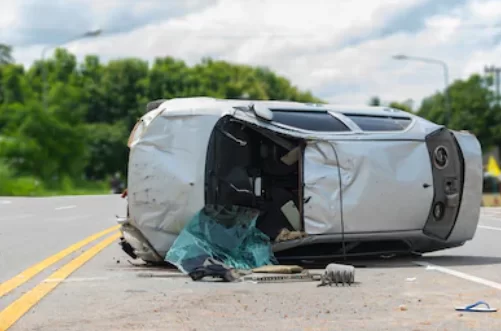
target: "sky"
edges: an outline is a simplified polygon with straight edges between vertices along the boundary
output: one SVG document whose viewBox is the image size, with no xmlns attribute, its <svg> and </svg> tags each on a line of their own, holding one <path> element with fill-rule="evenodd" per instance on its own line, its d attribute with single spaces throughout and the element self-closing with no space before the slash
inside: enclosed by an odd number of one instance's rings
<svg viewBox="0 0 501 331">
<path fill-rule="evenodd" d="M 383 102 L 398 101 L 411 101 L 414 108 L 418 107 L 423 98 L 444 89 L 444 70 L 438 65 L 407 60 L 396 60 L 391 56 L 398 54 L 437 59 L 445 62 L 449 69 L 450 81 L 467 77 L 474 72 L 483 74 L 485 65 L 501 65 L 501 0 L 242 0 L 2 0 L 0 15 L 0 43 L 12 44 L 16 61 L 27 66 L 40 57 L 43 47 L 63 45 L 81 61 L 86 54 L 97 54 L 103 61 L 128 57 L 139 57 L 150 61 L 156 57 L 169 56 L 180 58 L 192 65 L 207 57 L 245 64 L 266 66 L 286 77 L 295 85 L 331 103 L 346 104 L 366 104 L 372 96 L 379 96 Z M 103 33 L 98 37 L 67 42 L 92 29 L 102 29 Z"/>
</svg>

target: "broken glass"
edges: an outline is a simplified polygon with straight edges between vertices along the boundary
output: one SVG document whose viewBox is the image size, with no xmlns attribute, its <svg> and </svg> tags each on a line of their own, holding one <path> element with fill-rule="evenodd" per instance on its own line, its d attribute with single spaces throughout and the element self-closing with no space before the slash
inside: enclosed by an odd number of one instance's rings
<svg viewBox="0 0 501 331">
<path fill-rule="evenodd" d="M 164 260 L 174 265 L 183 272 L 188 274 L 202 265 L 207 258 L 212 258 L 220 261 L 230 268 L 247 270 L 267 265 L 278 264 L 273 254 L 270 238 L 256 228 L 256 220 L 259 215 L 259 211 L 251 208 L 236 206 L 207 205 L 191 219 L 179 235 L 166 255 Z"/>
</svg>

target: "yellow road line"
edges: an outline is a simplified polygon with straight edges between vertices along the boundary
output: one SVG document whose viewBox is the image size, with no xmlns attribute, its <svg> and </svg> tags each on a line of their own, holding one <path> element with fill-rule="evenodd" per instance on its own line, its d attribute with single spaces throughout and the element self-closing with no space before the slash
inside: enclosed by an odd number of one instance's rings
<svg viewBox="0 0 501 331">
<path fill-rule="evenodd" d="M 52 274 L 43 282 L 39 284 L 34 288 L 22 296 L 6 308 L 0 312 L 0 331 L 5 331 L 24 315 L 28 311 L 70 275 L 100 252 L 119 238 L 121 234 L 118 232 L 103 240 L 68 263 Z"/>
<path fill-rule="evenodd" d="M 77 243 L 70 246 L 56 254 L 47 258 L 44 260 L 30 267 L 24 271 L 5 282 L 0 284 L 0 298 L 26 282 L 48 267 L 59 261 L 65 257 L 81 248 L 105 235 L 110 233 L 118 229 L 120 225 L 117 225 L 95 234 Z"/>
</svg>

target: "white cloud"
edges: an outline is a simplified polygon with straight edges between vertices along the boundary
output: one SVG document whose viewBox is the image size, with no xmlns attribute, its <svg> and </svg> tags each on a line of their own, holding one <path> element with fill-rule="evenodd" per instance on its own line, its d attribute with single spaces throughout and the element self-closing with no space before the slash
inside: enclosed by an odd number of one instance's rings
<svg viewBox="0 0 501 331">
<path fill-rule="evenodd" d="M 291 79 L 293 83 L 331 102 L 350 103 L 366 103 L 372 95 L 378 95 L 384 100 L 405 100 L 412 97 L 417 105 L 422 98 L 444 87 L 442 68 L 433 65 L 392 59 L 392 55 L 401 53 L 417 56 L 433 57 L 448 62 L 451 79 L 461 78 L 473 72 L 482 71 L 485 64 L 496 63 L 501 54 L 500 29 L 482 28 L 479 24 L 501 24 L 501 0 L 449 0 L 446 9 L 436 8 L 438 1 L 428 0 L 382 0 L 378 1 L 356 0 L 317 0 L 301 1 L 279 0 L 220 0 L 207 5 L 207 1 L 190 0 L 172 17 L 157 16 L 149 21 L 146 17 L 160 10 L 159 3 L 166 4 L 174 1 L 148 1 L 134 2 L 137 6 L 127 11 L 130 1 L 92 0 L 90 9 L 92 20 L 86 21 L 88 25 L 99 24 L 109 27 L 110 31 L 123 31 L 88 40 L 67 44 L 69 50 L 81 57 L 89 53 L 98 54 L 105 60 L 116 58 L 135 56 L 150 60 L 154 57 L 171 55 L 183 59 L 192 64 L 207 56 L 234 62 L 268 66 Z M 18 61 L 28 64 L 39 56 L 41 47 L 33 46 L 16 49 L 15 55 Z M 138 28 L 128 30 L 125 23 L 112 20 L 121 15 L 133 19 Z M 0 14 L 0 25 L 5 24 L 7 15 Z M 121 27 L 114 30 L 114 23 Z M 423 9 L 419 15 L 417 9 Z M 18 10 L 17 17 L 22 17 Z"/>
<path fill-rule="evenodd" d="M 481 23 L 499 23 L 499 18 L 501 14 L 501 2 L 497 0 L 489 0 L 487 1 L 472 1 L 468 7 L 471 11 L 472 15 L 478 17 L 482 19 Z"/>
<path fill-rule="evenodd" d="M 2 3 L 2 9 L 0 12 L 0 30 L 8 29 L 8 28 L 13 26 L 16 22 L 15 18 L 16 18 L 18 10 L 18 8 L 15 3 L 16 2 L 5 2 L 7 3 Z"/>
</svg>

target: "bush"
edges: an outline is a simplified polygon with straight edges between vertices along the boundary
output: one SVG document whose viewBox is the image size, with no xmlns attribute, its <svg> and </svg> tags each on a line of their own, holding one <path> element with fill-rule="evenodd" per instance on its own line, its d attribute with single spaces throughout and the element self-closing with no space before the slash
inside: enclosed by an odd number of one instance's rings
<svg viewBox="0 0 501 331">
<path fill-rule="evenodd" d="M 64 176 L 61 178 L 45 182 L 45 183 L 37 178 L 32 176 L 17 176 L 11 167 L 0 159 L 0 196 L 46 196 L 69 195 L 82 195 L 105 194 L 109 193 L 109 184 L 105 181 L 74 180 L 68 176 Z"/>
<path fill-rule="evenodd" d="M 15 177 L 13 172 L 11 168 L 4 162 L 0 162 L 0 195 L 7 196 L 33 196 L 42 194 L 44 190 L 43 184 L 37 179 L 33 177 L 27 176 L 19 177 Z"/>
<path fill-rule="evenodd" d="M 73 195 L 83 195 L 106 194 L 109 192 L 109 189 L 106 182 L 102 181 L 92 181 L 80 179 L 75 180 L 68 176 L 63 176 L 56 179 L 49 180 L 44 183 L 44 190 L 43 195 L 48 196 Z"/>
<path fill-rule="evenodd" d="M 4 163 L 0 161 L 0 195 L 9 195 L 8 188 L 7 188 L 10 184 L 11 179 L 12 181 L 13 175 L 11 169 Z"/>
<path fill-rule="evenodd" d="M 24 176 L 26 177 L 14 178 L 8 181 L 7 192 L 8 195 L 17 196 L 37 196 L 43 194 L 44 192 L 43 184 L 36 178 L 32 177 Z"/>
</svg>

